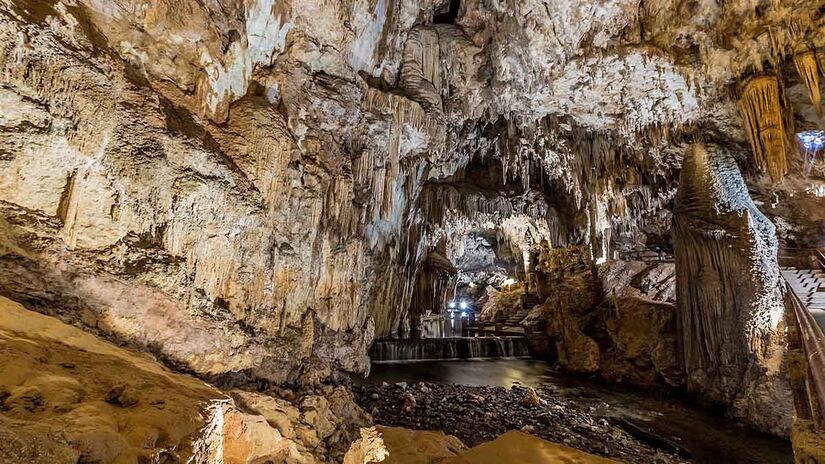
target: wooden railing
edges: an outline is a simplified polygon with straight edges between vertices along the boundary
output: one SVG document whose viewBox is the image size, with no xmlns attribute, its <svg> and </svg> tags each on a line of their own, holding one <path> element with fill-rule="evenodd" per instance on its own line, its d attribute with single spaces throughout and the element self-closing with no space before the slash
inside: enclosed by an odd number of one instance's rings
<svg viewBox="0 0 825 464">
<path fill-rule="evenodd" d="M 780 266 L 792 266 L 801 269 L 807 269 L 813 264 L 817 266 L 825 272 L 825 249 L 821 248 L 805 247 L 787 247 L 780 247 L 778 258 Z"/>
<path fill-rule="evenodd" d="M 822 271 L 825 272 L 825 251 L 822 250 L 824 249 L 815 249 L 813 254 L 814 258 Z"/>
<path fill-rule="evenodd" d="M 673 262 L 673 255 L 664 250 L 660 253 L 658 251 L 651 249 L 644 249 L 640 250 L 634 250 L 619 252 L 617 257 L 622 260 L 629 261 L 633 260 L 651 262 Z"/>
</svg>

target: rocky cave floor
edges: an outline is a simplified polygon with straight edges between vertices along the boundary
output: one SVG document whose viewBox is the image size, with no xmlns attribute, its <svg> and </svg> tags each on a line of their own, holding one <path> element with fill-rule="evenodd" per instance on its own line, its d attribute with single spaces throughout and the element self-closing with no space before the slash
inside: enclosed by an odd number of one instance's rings
<svg viewBox="0 0 825 464">
<path fill-rule="evenodd" d="M 493 439 L 510 430 L 520 430 L 567 446 L 629 463 L 727 462 L 732 463 L 791 463 L 793 458 L 788 443 L 730 425 L 725 419 L 710 416 L 677 400 L 639 396 L 632 392 L 622 393 L 563 387 L 555 384 L 541 384 L 535 388 L 516 385 L 510 388 L 498 386 L 475 386 L 420 382 L 409 384 L 402 382 L 392 384 L 380 383 L 353 386 L 356 402 L 373 417 L 376 424 L 422 430 L 435 430 L 456 436 L 470 447 Z"/>
</svg>

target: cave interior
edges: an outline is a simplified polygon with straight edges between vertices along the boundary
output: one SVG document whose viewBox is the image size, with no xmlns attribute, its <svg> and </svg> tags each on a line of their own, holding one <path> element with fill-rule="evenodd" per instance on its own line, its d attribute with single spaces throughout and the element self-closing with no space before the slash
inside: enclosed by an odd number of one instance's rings
<svg viewBox="0 0 825 464">
<path fill-rule="evenodd" d="M 825 3 L 814 0 L 0 0 L 0 464 L 272 464 L 703 463 L 825 463 L 825 124 L 821 99 L 825 77 Z"/>
</svg>

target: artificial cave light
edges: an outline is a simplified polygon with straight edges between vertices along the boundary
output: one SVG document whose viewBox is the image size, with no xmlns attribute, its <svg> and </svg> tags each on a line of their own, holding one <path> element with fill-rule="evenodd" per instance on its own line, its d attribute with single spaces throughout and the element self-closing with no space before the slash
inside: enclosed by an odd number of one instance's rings
<svg viewBox="0 0 825 464">
<path fill-rule="evenodd" d="M 796 135 L 798 142 L 805 152 L 814 153 L 818 153 L 825 148 L 825 131 L 818 130 L 801 131 Z"/>
<path fill-rule="evenodd" d="M 469 304 L 465 301 L 461 301 L 459 304 L 460 309 L 465 310 L 463 309 L 467 309 L 468 305 Z"/>
<path fill-rule="evenodd" d="M 818 155 L 825 149 L 825 133 L 821 130 L 809 130 L 797 133 L 796 138 L 797 143 L 800 154 L 803 158 L 803 170 L 806 176 L 810 174 L 817 160 Z"/>
</svg>

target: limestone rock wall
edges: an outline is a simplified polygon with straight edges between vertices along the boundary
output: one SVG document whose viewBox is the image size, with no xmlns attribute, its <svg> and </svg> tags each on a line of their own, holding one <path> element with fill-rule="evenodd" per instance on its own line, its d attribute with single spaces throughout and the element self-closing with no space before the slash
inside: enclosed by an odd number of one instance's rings
<svg viewBox="0 0 825 464">
<path fill-rule="evenodd" d="M 537 266 L 538 286 L 543 303 L 532 310 L 522 325 L 543 328 L 555 345 L 559 364 L 566 370 L 583 373 L 594 373 L 611 382 L 650 386 L 657 385 L 680 387 L 683 383 L 676 348 L 676 315 L 674 285 L 674 263 L 654 261 L 612 261 L 596 266 L 589 257 L 590 251 L 586 246 L 543 250 Z"/>
</svg>

